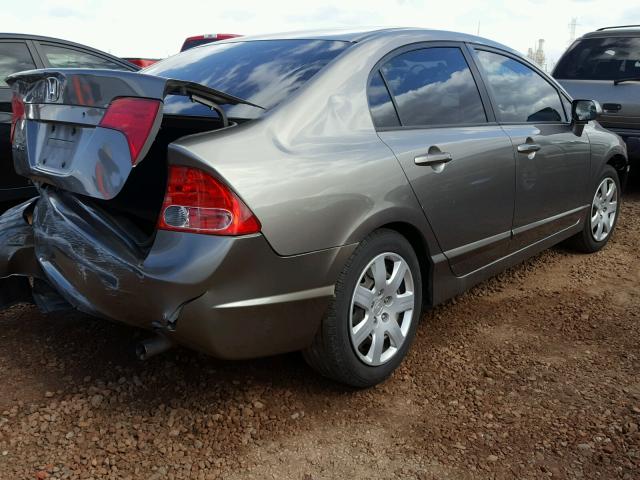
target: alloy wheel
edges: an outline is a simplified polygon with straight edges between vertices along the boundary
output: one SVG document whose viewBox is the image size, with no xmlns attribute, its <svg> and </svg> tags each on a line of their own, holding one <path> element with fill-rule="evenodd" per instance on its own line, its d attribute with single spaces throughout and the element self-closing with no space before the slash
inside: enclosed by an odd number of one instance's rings
<svg viewBox="0 0 640 480">
<path fill-rule="evenodd" d="M 396 253 L 387 252 L 376 256 L 363 270 L 353 294 L 350 307 L 349 328 L 351 343 L 360 360 L 369 366 L 378 366 L 387 362 L 396 355 L 405 341 L 414 318 L 415 300 L 413 275 L 407 261 Z"/>
<path fill-rule="evenodd" d="M 600 242 L 604 241 L 610 234 L 614 225 L 617 213 L 617 207 L 618 195 L 616 183 L 611 177 L 606 177 L 600 184 L 594 196 L 591 211 L 591 219 L 590 223 L 591 229 L 591 233 L 595 241 Z"/>
</svg>

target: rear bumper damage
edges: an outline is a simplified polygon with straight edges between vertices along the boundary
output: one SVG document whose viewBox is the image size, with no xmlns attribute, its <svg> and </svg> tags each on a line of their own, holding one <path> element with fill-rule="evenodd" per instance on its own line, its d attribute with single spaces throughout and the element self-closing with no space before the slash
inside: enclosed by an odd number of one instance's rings
<svg viewBox="0 0 640 480">
<path fill-rule="evenodd" d="M 25 284 L 20 278 L 45 282 L 72 306 L 84 312 L 144 328 L 157 330 L 177 342 L 221 358 L 234 359 L 257 357 L 297 350 L 310 344 L 333 293 L 333 286 L 342 267 L 355 246 L 348 246 L 289 257 L 278 257 L 262 235 L 239 237 L 222 237 L 165 231 L 158 231 L 149 252 L 144 252 L 105 216 L 73 195 L 44 188 L 39 198 L 8 211 L 0 220 L 0 281 Z M 24 291 L 13 297 L 13 302 L 23 300 Z M 12 304 L 11 299 L 5 298 L 2 307 Z M 31 210 L 33 214 L 32 226 L 29 221 Z"/>
</svg>

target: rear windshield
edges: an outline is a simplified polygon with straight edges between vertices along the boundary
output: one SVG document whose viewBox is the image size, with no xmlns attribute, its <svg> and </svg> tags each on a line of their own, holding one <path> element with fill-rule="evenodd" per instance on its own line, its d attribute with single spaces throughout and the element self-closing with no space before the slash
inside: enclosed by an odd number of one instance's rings
<svg viewBox="0 0 640 480">
<path fill-rule="evenodd" d="M 565 79 L 613 80 L 640 77 L 640 37 L 611 37 L 609 38 L 592 38 L 581 40 L 573 44 L 559 62 L 554 73 L 554 78 Z"/>
<path fill-rule="evenodd" d="M 268 109 L 273 107 L 289 96 L 350 45 L 348 42 L 323 40 L 266 40 L 226 43 L 214 43 L 189 50 L 157 63 L 141 72 L 162 77 L 196 82 L 254 103 Z M 182 97 L 168 97 L 165 101 L 165 113 L 188 115 L 209 115 L 205 107 L 190 102 Z M 260 109 L 244 105 L 223 106 L 229 116 L 235 118 L 254 118 L 260 114 Z"/>
</svg>

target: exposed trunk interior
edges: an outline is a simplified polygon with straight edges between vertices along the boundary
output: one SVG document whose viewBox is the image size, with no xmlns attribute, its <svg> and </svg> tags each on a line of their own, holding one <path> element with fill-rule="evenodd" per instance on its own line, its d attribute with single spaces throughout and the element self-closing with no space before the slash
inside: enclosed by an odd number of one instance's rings
<svg viewBox="0 0 640 480">
<path fill-rule="evenodd" d="M 100 70 L 70 69 L 47 69 L 15 74 L 8 78 L 19 114 L 15 118 L 12 150 L 17 173 L 35 181 L 44 196 L 52 188 L 58 201 L 68 201 L 71 208 L 78 207 L 78 201 L 89 208 L 87 222 L 95 220 L 96 212 L 105 225 L 145 256 L 154 240 L 157 222 L 164 198 L 168 176 L 167 159 L 168 145 L 178 139 L 189 135 L 233 126 L 221 105 L 248 105 L 263 109 L 245 100 L 201 84 L 140 73 Z M 189 106 L 199 105 L 199 114 L 183 109 L 185 101 Z M 143 139 L 135 127 L 147 132 Z"/>
<path fill-rule="evenodd" d="M 82 196 L 83 200 L 101 210 L 109 218 L 146 253 L 151 246 L 156 232 L 156 226 L 164 198 L 168 174 L 167 161 L 168 145 L 178 139 L 188 135 L 220 129 L 224 126 L 219 118 L 175 116 L 166 115 L 162 121 L 161 127 L 150 150 L 143 160 L 133 169 L 122 190 L 117 196 L 110 200 L 103 200 Z"/>
</svg>

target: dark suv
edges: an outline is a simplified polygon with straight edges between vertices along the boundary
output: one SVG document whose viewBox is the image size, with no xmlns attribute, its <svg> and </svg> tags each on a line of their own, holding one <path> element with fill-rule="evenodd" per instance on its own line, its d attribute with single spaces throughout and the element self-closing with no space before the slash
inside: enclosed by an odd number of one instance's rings
<svg viewBox="0 0 640 480">
<path fill-rule="evenodd" d="M 627 26 L 606 27 L 585 35 L 573 43 L 559 60 L 552 74 L 574 98 L 594 99 L 602 103 L 603 113 L 598 120 L 603 126 L 620 135 L 627 143 L 629 158 L 636 170 L 640 167 L 640 24 Z"/>
<path fill-rule="evenodd" d="M 101 51 L 71 42 L 47 37 L 29 35 L 0 33 L 0 211 L 5 207 L 34 195 L 35 191 L 26 178 L 16 174 L 13 167 L 10 139 L 11 119 L 11 105 L 12 93 L 4 79 L 12 73 L 39 68 L 64 68 L 68 67 L 83 68 L 111 69 L 133 71 L 139 70 L 135 65 Z"/>
</svg>

